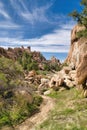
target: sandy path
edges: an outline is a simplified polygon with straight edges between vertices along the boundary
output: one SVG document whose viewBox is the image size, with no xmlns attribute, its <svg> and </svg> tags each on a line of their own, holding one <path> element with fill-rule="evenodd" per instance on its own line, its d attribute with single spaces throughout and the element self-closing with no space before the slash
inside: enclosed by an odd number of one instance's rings
<svg viewBox="0 0 87 130">
<path fill-rule="evenodd" d="M 53 106 L 54 108 L 55 101 L 49 97 L 45 96 L 41 96 L 43 97 L 43 102 L 40 108 L 40 112 L 35 114 L 35 115 L 29 118 L 24 122 L 18 126 L 17 125 L 16 130 L 35 130 L 35 126 L 39 125 L 40 124 L 45 120 L 47 119 L 49 111 L 52 110 Z"/>
</svg>

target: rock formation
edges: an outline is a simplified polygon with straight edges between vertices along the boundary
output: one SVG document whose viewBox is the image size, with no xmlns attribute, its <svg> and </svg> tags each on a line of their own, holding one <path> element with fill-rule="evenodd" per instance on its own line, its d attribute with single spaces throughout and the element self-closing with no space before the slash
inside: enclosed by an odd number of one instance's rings
<svg viewBox="0 0 87 130">
<path fill-rule="evenodd" d="M 87 82 L 86 84 L 87 80 L 87 38 L 83 37 L 79 38 L 77 36 L 77 32 L 78 32 L 85 29 L 85 27 L 78 25 L 76 25 L 73 29 L 71 33 L 71 44 L 69 53 L 67 58 L 65 62 L 67 62 L 71 68 L 76 70 L 76 79 L 74 78 L 76 80 L 77 84 L 82 85 L 83 89 L 85 89 L 86 91 L 87 87 Z M 85 90 L 84 93 L 86 93 Z M 85 96 L 87 96 L 86 94 Z"/>
<path fill-rule="evenodd" d="M 67 58 L 66 61 L 73 69 L 76 69 L 81 62 L 85 53 L 87 52 L 87 38 L 82 38 L 78 39 L 76 34 L 78 34 L 76 33 L 84 29 L 84 27 L 77 25 L 76 25 L 73 29 L 71 33 L 71 44 L 69 53 Z"/>
<path fill-rule="evenodd" d="M 77 69 L 77 83 L 80 84 L 84 84 L 85 85 L 87 78 L 87 52 L 83 57 L 83 58 Z"/>
</svg>

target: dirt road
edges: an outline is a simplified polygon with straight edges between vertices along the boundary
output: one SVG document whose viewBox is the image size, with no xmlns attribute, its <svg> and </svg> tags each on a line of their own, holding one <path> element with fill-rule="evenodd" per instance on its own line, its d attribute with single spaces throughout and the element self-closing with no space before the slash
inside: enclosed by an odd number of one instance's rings
<svg viewBox="0 0 87 130">
<path fill-rule="evenodd" d="M 47 119 L 49 112 L 49 111 L 53 109 L 55 102 L 54 100 L 47 96 L 42 96 L 43 98 L 43 102 L 40 108 L 40 112 L 35 114 L 35 115 L 31 117 L 24 122 L 18 126 L 17 125 L 16 130 L 35 130 L 35 126 L 39 125 L 40 124 L 45 120 Z"/>
</svg>

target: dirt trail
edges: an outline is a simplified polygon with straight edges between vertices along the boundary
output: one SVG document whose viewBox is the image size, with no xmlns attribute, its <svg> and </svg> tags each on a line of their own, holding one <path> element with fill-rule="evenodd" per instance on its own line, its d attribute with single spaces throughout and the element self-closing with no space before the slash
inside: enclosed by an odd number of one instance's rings
<svg viewBox="0 0 87 130">
<path fill-rule="evenodd" d="M 43 102 L 40 108 L 40 112 L 35 114 L 35 115 L 29 118 L 24 122 L 18 126 L 17 125 L 16 130 L 35 130 L 35 126 L 39 125 L 40 124 L 45 120 L 47 119 L 49 111 L 53 109 L 55 102 L 52 98 L 46 96 L 42 96 L 43 98 Z"/>
</svg>

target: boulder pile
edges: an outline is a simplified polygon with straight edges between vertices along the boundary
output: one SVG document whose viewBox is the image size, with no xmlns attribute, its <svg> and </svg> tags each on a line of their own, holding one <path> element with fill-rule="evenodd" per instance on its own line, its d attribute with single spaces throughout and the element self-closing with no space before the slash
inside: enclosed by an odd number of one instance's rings
<svg viewBox="0 0 87 130">
<path fill-rule="evenodd" d="M 64 67 L 61 71 L 57 72 L 55 73 L 57 74 L 50 75 L 50 79 L 49 77 L 47 78 L 43 78 L 41 79 L 41 83 L 38 88 L 38 92 L 39 90 L 41 94 L 45 92 L 43 91 L 47 91 L 47 90 L 52 88 L 52 89 L 61 91 L 67 89 L 69 89 L 75 86 L 76 86 L 76 79 L 75 81 L 76 77 L 76 71 L 74 70 L 70 70 L 72 69 L 68 67 Z"/>
</svg>

